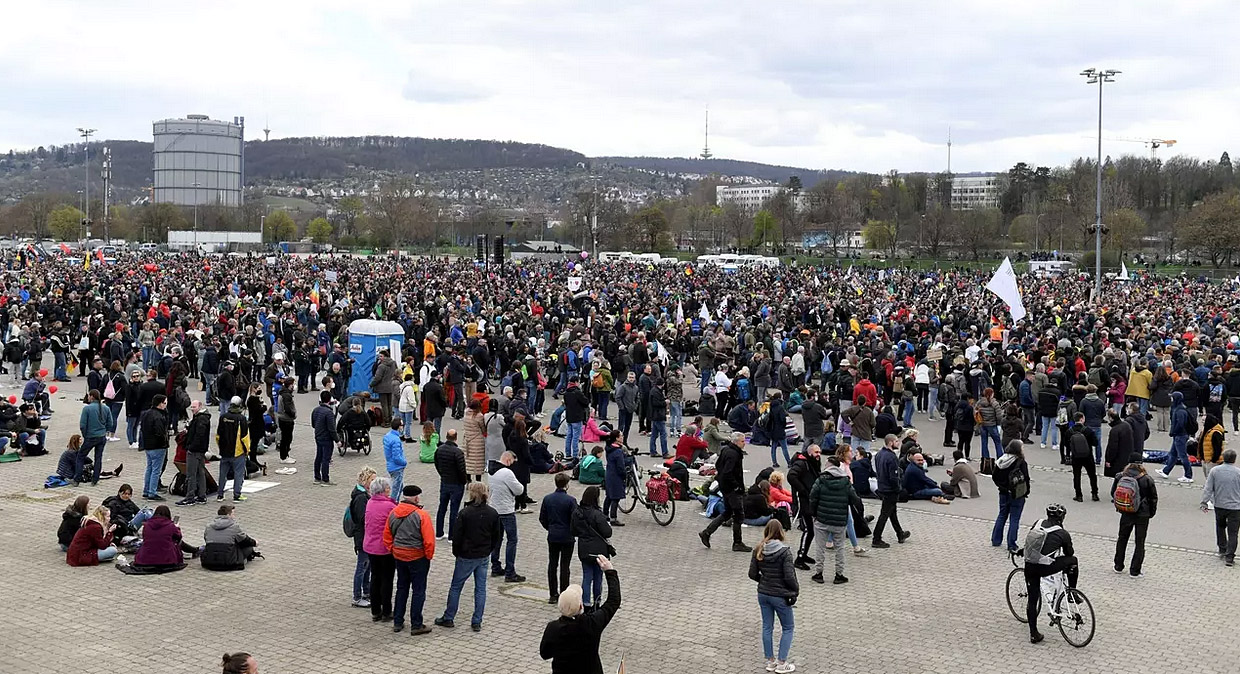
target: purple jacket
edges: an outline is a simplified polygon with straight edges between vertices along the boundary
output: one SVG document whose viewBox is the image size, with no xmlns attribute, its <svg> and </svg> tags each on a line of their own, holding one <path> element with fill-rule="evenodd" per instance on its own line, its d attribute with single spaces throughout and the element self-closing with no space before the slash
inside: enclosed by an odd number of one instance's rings
<svg viewBox="0 0 1240 674">
<path fill-rule="evenodd" d="M 180 547 L 182 535 L 177 525 L 170 519 L 163 517 L 152 517 L 143 524 L 143 541 L 134 558 L 134 563 L 138 565 L 179 565 L 183 563 L 182 553 Z"/>
<path fill-rule="evenodd" d="M 371 496 L 366 506 L 362 550 L 367 553 L 381 555 L 390 554 L 390 550 L 384 545 L 383 534 L 390 512 L 396 507 L 396 503 L 388 496 L 380 494 Z"/>
</svg>

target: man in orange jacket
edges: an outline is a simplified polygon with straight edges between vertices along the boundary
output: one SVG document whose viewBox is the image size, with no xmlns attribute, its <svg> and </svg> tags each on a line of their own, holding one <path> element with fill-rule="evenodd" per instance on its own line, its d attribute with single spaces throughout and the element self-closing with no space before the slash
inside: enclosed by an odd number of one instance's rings
<svg viewBox="0 0 1240 674">
<path fill-rule="evenodd" d="M 405 611 L 408 601 L 410 612 L 411 635 L 429 634 L 432 629 L 423 623 L 423 610 L 430 562 L 434 555 L 435 535 L 432 519 L 420 504 L 421 489 L 415 485 L 404 485 L 401 502 L 390 512 L 383 534 L 384 544 L 391 552 L 396 561 L 397 583 L 393 614 L 393 632 L 403 631 Z M 412 599 L 408 598 L 412 587 Z"/>
</svg>

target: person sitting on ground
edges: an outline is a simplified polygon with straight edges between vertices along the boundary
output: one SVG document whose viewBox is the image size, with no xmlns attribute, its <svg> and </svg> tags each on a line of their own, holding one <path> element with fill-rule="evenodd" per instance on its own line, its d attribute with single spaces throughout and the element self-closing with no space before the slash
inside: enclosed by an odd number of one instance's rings
<svg viewBox="0 0 1240 674">
<path fill-rule="evenodd" d="M 171 512 L 167 505 L 160 505 L 155 510 L 153 516 L 142 525 L 142 544 L 135 555 L 133 565 L 134 569 L 149 572 L 162 572 L 175 571 L 185 568 L 182 552 L 189 552 L 192 557 L 198 557 L 199 549 L 182 542 L 182 531 L 172 519 Z"/>
<path fill-rule="evenodd" d="M 790 528 L 790 515 L 788 511 L 780 508 L 772 507 L 770 503 L 770 485 L 768 480 L 763 479 L 750 487 L 747 491 L 742 503 L 742 507 L 744 514 L 743 524 L 752 527 L 762 527 L 772 519 L 778 519 L 786 528 Z"/>
<path fill-rule="evenodd" d="M 62 521 L 57 532 L 58 544 L 62 552 L 67 552 L 84 519 L 89 514 L 89 495 L 78 495 L 74 501 L 62 514 Z"/>
<path fill-rule="evenodd" d="M 978 483 L 975 471 L 963 455 L 963 450 L 957 449 L 953 453 L 954 463 L 951 469 L 947 470 L 950 480 L 941 483 L 940 487 L 946 495 L 963 498 L 979 498 Z"/>
<path fill-rule="evenodd" d="M 885 405 L 875 419 L 875 424 L 873 432 L 875 438 L 883 438 L 889 434 L 900 435 L 903 431 L 898 422 L 891 406 Z"/>
<path fill-rule="evenodd" d="M 42 423 L 47 417 L 41 417 L 33 404 L 27 403 L 20 406 L 21 414 L 17 418 L 12 426 L 14 438 L 22 456 L 31 457 L 47 454 L 45 447 L 46 431 Z"/>
<path fill-rule="evenodd" d="M 144 522 L 154 515 L 154 511 L 149 508 L 142 508 L 132 500 L 133 489 L 128 483 L 120 485 L 116 495 L 108 497 L 103 501 L 103 505 L 108 508 L 111 514 L 111 523 L 116 525 L 117 535 L 122 538 L 126 536 L 137 535 L 141 529 Z"/>
<path fill-rule="evenodd" d="M 861 498 L 879 498 L 871 487 L 870 479 L 878 479 L 873 467 L 873 458 L 871 453 L 864 448 L 857 448 L 855 457 L 850 463 L 850 468 L 853 478 L 854 489 Z"/>
<path fill-rule="evenodd" d="M 746 433 L 751 432 L 759 416 L 757 411 L 755 402 L 751 400 L 737 405 L 728 413 L 727 421 L 728 425 L 735 431 Z"/>
<path fill-rule="evenodd" d="M 251 654 L 243 652 L 231 653 L 233 654 L 226 653 L 223 655 L 222 666 L 222 674 L 258 674 L 258 664 Z"/>
<path fill-rule="evenodd" d="M 675 447 L 675 457 L 683 460 L 688 465 L 692 466 L 699 458 L 705 460 L 708 456 L 708 443 L 699 437 L 697 427 L 689 424 L 685 433 L 680 436 Z"/>
<path fill-rule="evenodd" d="M 946 504 L 950 503 L 943 497 L 944 491 L 928 476 L 924 457 L 920 452 L 912 455 L 911 460 L 904 473 L 904 488 L 910 499 L 924 499 L 940 504 Z"/>
<path fill-rule="evenodd" d="M 584 485 L 600 485 L 604 483 L 606 467 L 603 458 L 605 448 L 601 445 L 595 445 L 590 450 L 590 454 L 582 459 L 578 467 L 578 481 Z"/>
<path fill-rule="evenodd" d="M 601 428 L 597 419 L 595 410 L 591 408 L 588 413 L 588 417 L 582 428 L 580 442 L 585 443 L 600 442 L 607 436 L 609 429 Z"/>
<path fill-rule="evenodd" d="M 771 472 L 767 479 L 769 484 L 769 502 L 772 507 L 777 508 L 781 508 L 791 513 L 793 503 L 792 494 L 785 483 L 785 477 L 782 472 L 777 470 Z"/>
<path fill-rule="evenodd" d="M 117 554 L 117 548 L 112 544 L 113 536 L 116 526 L 109 523 L 110 514 L 107 508 L 100 505 L 88 516 L 83 519 L 80 529 L 76 532 L 66 552 L 66 561 L 69 566 L 96 566 L 103 562 L 112 560 Z"/>
<path fill-rule="evenodd" d="M 204 534 L 205 545 L 200 558 L 203 569 L 221 571 L 244 570 L 246 562 L 263 555 L 255 550 L 257 544 L 255 540 L 244 533 L 233 515 L 234 505 L 221 505 L 217 512 L 217 518 L 206 527 Z"/>
<path fill-rule="evenodd" d="M 73 434 L 66 449 L 60 456 L 57 465 L 56 476 L 66 482 L 72 483 L 77 466 L 78 455 L 83 442 L 80 434 Z M 110 479 L 114 477 L 119 477 L 123 468 L 123 464 L 118 464 L 115 469 L 100 473 L 100 479 Z M 93 476 L 93 459 L 89 457 L 83 457 L 83 474 L 90 472 Z"/>
</svg>

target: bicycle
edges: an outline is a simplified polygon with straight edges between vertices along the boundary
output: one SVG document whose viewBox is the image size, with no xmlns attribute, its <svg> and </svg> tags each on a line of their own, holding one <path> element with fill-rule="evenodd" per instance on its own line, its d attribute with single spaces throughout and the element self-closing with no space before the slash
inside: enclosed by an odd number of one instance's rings
<svg viewBox="0 0 1240 674">
<path fill-rule="evenodd" d="M 661 526 L 668 526 L 674 520 L 676 498 L 671 493 L 665 503 L 652 502 L 647 499 L 644 486 L 641 480 L 641 469 L 637 461 L 638 450 L 626 447 L 627 463 L 625 471 L 625 488 L 627 498 L 621 501 L 619 508 L 621 512 L 628 514 L 635 510 L 638 501 L 649 510 L 655 522 Z M 647 474 L 651 477 L 663 476 L 663 471 L 655 470 L 647 470 Z"/>
<path fill-rule="evenodd" d="M 1052 625 L 1056 626 L 1067 643 L 1077 648 L 1083 648 L 1091 642 L 1095 633 L 1096 623 L 1092 605 L 1084 593 L 1078 589 L 1067 587 L 1065 574 L 1061 572 L 1042 579 L 1042 606 L 1051 606 L 1047 613 Z M 1011 613 L 1019 622 L 1027 624 L 1028 620 L 1025 612 L 1028 596 L 1023 567 L 1017 564 L 1017 557 L 1023 554 L 1021 550 L 1008 552 L 1014 569 L 1009 573 L 1006 584 L 1006 599 Z"/>
</svg>

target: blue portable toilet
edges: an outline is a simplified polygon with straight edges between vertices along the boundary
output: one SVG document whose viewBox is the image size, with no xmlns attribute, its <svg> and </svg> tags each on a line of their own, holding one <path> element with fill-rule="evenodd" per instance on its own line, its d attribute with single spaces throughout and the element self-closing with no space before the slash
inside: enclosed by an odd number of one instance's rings
<svg viewBox="0 0 1240 674">
<path fill-rule="evenodd" d="M 404 329 L 397 322 L 365 319 L 357 319 L 348 326 L 349 336 L 348 356 L 353 359 L 352 372 L 347 388 L 348 396 L 369 391 L 373 370 L 379 350 L 386 348 L 390 350 L 391 356 L 399 362 L 405 338 Z"/>
</svg>

